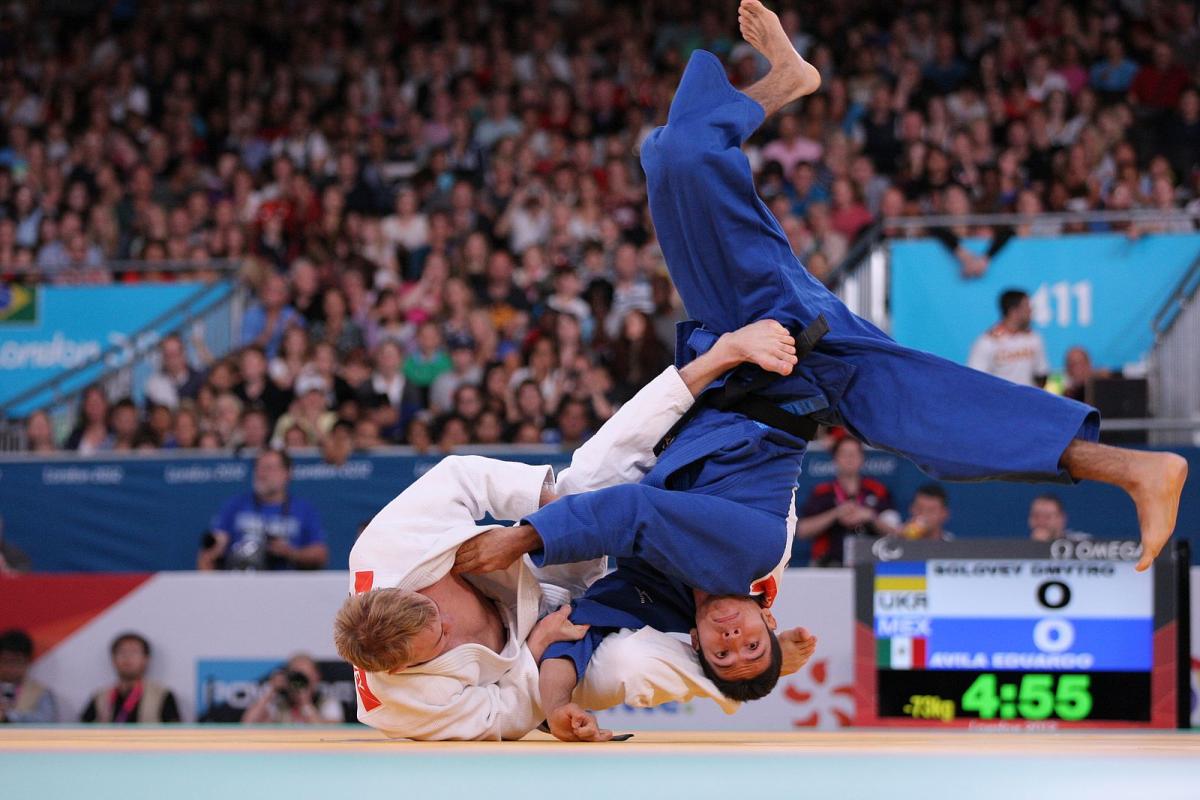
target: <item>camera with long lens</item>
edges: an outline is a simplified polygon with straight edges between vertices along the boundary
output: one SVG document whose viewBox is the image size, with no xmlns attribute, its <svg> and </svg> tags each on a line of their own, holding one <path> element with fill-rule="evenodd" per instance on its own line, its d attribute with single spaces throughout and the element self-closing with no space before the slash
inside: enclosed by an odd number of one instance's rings
<svg viewBox="0 0 1200 800">
<path fill-rule="evenodd" d="M 291 708 L 298 708 L 300 704 L 299 698 L 301 693 L 310 688 L 311 683 L 307 675 L 295 670 L 291 670 L 286 673 L 286 686 L 278 691 L 279 701 Z"/>
</svg>

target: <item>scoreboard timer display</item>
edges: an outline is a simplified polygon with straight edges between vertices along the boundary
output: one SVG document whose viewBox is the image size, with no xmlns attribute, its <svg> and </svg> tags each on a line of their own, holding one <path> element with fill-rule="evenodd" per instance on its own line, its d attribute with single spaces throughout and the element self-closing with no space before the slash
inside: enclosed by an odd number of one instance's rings
<svg viewBox="0 0 1200 800">
<path fill-rule="evenodd" d="M 1133 569 L 1141 552 L 1138 541 L 1060 541 L 1050 543 L 1004 540 L 929 543 L 883 539 L 872 543 L 872 558 L 856 566 L 856 663 L 857 725 L 1019 728 L 1093 727 L 1180 727 L 1188 725 L 1188 556 L 1185 543 L 1176 544 L 1144 574 Z"/>
</svg>

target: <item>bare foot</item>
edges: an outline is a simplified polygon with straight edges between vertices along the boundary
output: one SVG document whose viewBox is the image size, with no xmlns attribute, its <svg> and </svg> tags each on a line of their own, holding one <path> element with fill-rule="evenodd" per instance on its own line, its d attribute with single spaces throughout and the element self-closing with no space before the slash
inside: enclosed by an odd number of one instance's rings
<svg viewBox="0 0 1200 800">
<path fill-rule="evenodd" d="M 753 363 L 765 370 L 785 376 L 790 375 L 794 367 L 798 363 L 794 339 L 783 325 L 773 320 L 761 320 L 736 330 L 722 335 L 713 349 L 719 356 L 733 365 L 748 362 Z"/>
<path fill-rule="evenodd" d="M 1161 551 L 1174 531 L 1182 489 L 1187 478 L 1188 464 L 1184 458 L 1174 453 L 1146 453 L 1137 459 L 1133 468 L 1132 483 L 1129 492 L 1137 508 L 1143 548 L 1143 554 L 1136 568 L 1139 572 L 1146 570 Z"/>
<path fill-rule="evenodd" d="M 794 87 L 792 100 L 814 93 L 819 88 L 821 79 L 818 71 L 797 53 L 783 28 L 777 15 L 766 7 L 758 0 L 742 0 L 738 10 L 739 25 L 742 37 L 771 63 L 771 72 L 786 76 Z"/>
</svg>

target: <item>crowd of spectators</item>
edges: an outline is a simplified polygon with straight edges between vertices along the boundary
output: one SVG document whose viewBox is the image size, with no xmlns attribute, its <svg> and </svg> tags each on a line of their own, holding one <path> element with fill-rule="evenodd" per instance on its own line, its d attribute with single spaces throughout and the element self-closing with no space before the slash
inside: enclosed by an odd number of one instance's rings
<svg viewBox="0 0 1200 800">
<path fill-rule="evenodd" d="M 211 276 L 229 264 L 257 296 L 241 331 L 244 348 L 219 360 L 175 337 L 162 342 L 159 373 L 142 388 L 143 404 L 88 391 L 73 435 L 61 442 L 43 414 L 27 420 L 30 449 L 257 448 L 267 444 L 322 446 L 332 461 L 385 442 L 446 449 L 469 443 L 577 443 L 671 358 L 673 323 L 684 316 L 655 242 L 637 156 L 640 142 L 664 117 L 684 61 L 699 46 L 720 54 L 737 84 L 752 82 L 767 66 L 738 36 L 728 2 L 666 0 L 402 3 L 268 0 L 250 3 L 6 3 L 0 14 L 0 272 L 6 280 L 81 283 Z M 823 73 L 823 90 L 770 121 L 747 148 L 762 194 L 810 271 L 826 280 L 867 226 L 909 235 L 886 221 L 903 214 L 1018 211 L 1031 221 L 1004 235 L 1053 235 L 1062 229 L 1034 218 L 1041 210 L 1181 209 L 1200 194 L 1200 28 L 1196 3 L 1171 0 L 977 0 L 961 2 L 776 2 L 794 45 Z M 987 269 L 984 256 L 964 255 L 965 275 Z M 125 259 L 149 262 L 157 272 L 129 272 Z M 953 237 L 991 233 L 965 225 Z"/>
</svg>

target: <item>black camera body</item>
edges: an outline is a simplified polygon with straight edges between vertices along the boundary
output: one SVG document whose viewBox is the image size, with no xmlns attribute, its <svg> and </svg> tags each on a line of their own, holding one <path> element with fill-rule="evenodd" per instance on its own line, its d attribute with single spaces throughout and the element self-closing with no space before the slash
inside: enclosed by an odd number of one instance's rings
<svg viewBox="0 0 1200 800">
<path fill-rule="evenodd" d="M 299 693 L 311 687 L 311 682 L 305 673 L 290 669 L 286 674 L 286 686 L 278 691 L 279 699 L 289 707 L 294 708 L 299 707 Z"/>
<path fill-rule="evenodd" d="M 294 692 L 303 690 L 309 688 L 311 683 L 308 677 L 305 673 L 295 670 L 290 670 L 287 674 L 287 682 L 289 690 Z"/>
</svg>

